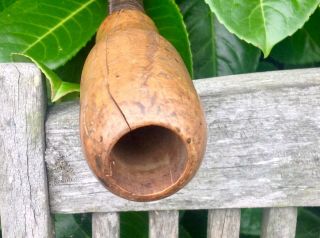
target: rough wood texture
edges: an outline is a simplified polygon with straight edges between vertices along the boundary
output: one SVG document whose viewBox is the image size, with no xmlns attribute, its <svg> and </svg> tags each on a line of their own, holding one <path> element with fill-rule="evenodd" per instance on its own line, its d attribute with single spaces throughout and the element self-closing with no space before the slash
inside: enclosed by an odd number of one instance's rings
<svg viewBox="0 0 320 238">
<path fill-rule="evenodd" d="M 206 156 L 196 177 L 184 188 L 174 195 L 160 201 L 148 203 L 131 202 L 113 195 L 105 189 L 90 171 L 81 152 L 79 136 L 79 103 L 67 103 L 51 108 L 46 125 L 47 145 L 46 158 L 49 175 L 51 208 L 53 212 L 102 212 L 136 210 L 206 209 L 250 207 L 305 206 L 320 206 L 320 94 L 320 69 L 297 70 L 229 76 L 195 81 L 195 85 L 200 95 L 206 112 L 209 134 Z"/>
<path fill-rule="evenodd" d="M 92 232 L 93 238 L 119 238 L 120 236 L 120 229 L 119 214 L 117 213 L 93 213 L 92 216 Z"/>
<path fill-rule="evenodd" d="M 297 208 L 266 208 L 268 209 L 264 209 L 262 227 L 262 238 L 294 238 L 295 236 L 296 227 L 297 219 Z"/>
<path fill-rule="evenodd" d="M 52 233 L 51 226 L 51 221 L 48 200 L 47 180 L 46 176 L 44 159 L 45 141 L 44 137 L 45 97 L 43 94 L 44 90 L 40 71 L 34 66 L 30 64 L 0 64 L 0 102 L 1 106 L 0 121 L 0 193 L 1 215 L 1 222 L 3 237 L 8 238 L 20 238 L 31 237 L 36 238 L 51 237 Z"/>
<path fill-rule="evenodd" d="M 178 238 L 179 220 L 179 212 L 175 210 L 171 211 L 153 211 L 149 212 L 149 238 Z"/>
<path fill-rule="evenodd" d="M 241 210 L 239 209 L 216 209 L 214 210 L 209 210 L 208 215 L 208 225 L 207 229 L 208 238 L 238 238 L 240 233 L 240 224 Z"/>
</svg>

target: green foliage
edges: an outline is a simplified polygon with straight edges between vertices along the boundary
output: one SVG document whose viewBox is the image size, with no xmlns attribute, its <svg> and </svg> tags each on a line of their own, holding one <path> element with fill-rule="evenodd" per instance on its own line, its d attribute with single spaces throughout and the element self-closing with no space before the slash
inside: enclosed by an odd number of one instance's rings
<svg viewBox="0 0 320 238">
<path fill-rule="evenodd" d="M 240 225 L 242 235 L 251 236 L 260 236 L 261 227 L 262 215 L 262 209 L 242 209 L 241 212 L 241 227 Z"/>
<path fill-rule="evenodd" d="M 296 238 L 319 238 L 320 236 L 320 209 L 318 208 L 300 208 L 298 211 L 297 229 L 296 234 Z"/>
<path fill-rule="evenodd" d="M 271 57 L 280 62 L 285 64 L 296 65 L 301 65 L 310 64 L 314 62 L 320 62 L 320 25 L 319 27 L 320 19 L 320 8 L 318 8 L 307 23 L 305 24 L 303 28 L 299 30 L 292 36 L 287 38 L 276 46 L 275 47 L 271 54 Z"/>
<path fill-rule="evenodd" d="M 13 60 L 13 54 L 23 55 L 30 59 L 39 66 L 48 79 L 51 87 L 51 100 L 54 102 L 69 93 L 75 92 L 79 92 L 79 85 L 62 81 L 52 70 L 64 64 L 74 56 L 91 38 L 99 25 L 105 16 L 106 8 L 106 0 L 83 0 L 79 1 L 67 0 L 63 1 L 53 0 L 22 0 L 18 1 L 8 0 L 2 0 L 0 5 L 4 8 L 0 15 L 0 62 L 7 62 Z M 14 61 L 18 58 L 14 56 Z"/>
<path fill-rule="evenodd" d="M 201 78 L 233 74 L 253 72 L 256 70 L 259 61 L 260 51 L 256 48 L 241 40 L 227 30 L 223 25 L 219 23 L 215 15 L 203 1 L 195 0 L 177 0 L 183 14 L 188 31 L 192 50 L 194 69 L 194 78 Z"/>
<path fill-rule="evenodd" d="M 73 237 L 82 238 L 90 238 L 92 233 L 91 228 L 91 216 L 88 214 L 79 214 L 71 215 L 61 214 L 57 214 L 54 216 L 55 224 L 56 238 L 69 238 Z"/>
<path fill-rule="evenodd" d="M 240 38 L 252 44 L 261 49 L 264 53 L 265 57 L 267 57 L 274 45 L 301 28 L 318 6 L 320 2 L 320 0 L 294 0 L 296 1 L 286 0 L 277 1 L 271 0 L 205 0 L 209 5 L 213 12 L 215 12 L 218 18 L 227 28 L 231 32 L 235 33 Z"/>
<path fill-rule="evenodd" d="M 7 8 L 13 3 L 17 0 L 3 0 L 1 1 L 0 2 L 0 12 Z"/>
<path fill-rule="evenodd" d="M 181 226 L 189 233 L 190 237 L 197 238 L 206 238 L 207 236 L 207 216 L 208 212 L 205 210 L 197 210 L 195 211 L 185 211 L 181 217 L 180 222 Z"/>
<path fill-rule="evenodd" d="M 0 14 L 0 61 L 11 61 L 11 53 L 20 53 L 29 56 L 50 68 L 54 69 L 64 64 L 82 48 L 90 39 L 105 16 L 106 5 L 104 0 L 80 0 L 76 1 L 70 0 L 61 1 L 57 0 L 39 0 L 35 1 L 25 0 L 20 0 L 12 4 Z"/>
<path fill-rule="evenodd" d="M 306 67 L 320 67 L 320 34 L 319 27 L 320 17 L 319 0 L 175 0 L 144 0 L 146 12 L 155 21 L 160 33 L 172 43 L 181 55 L 190 73 L 196 78 L 200 78 L 251 72 L 277 70 Z M 98 26 L 107 13 L 106 0 L 0 0 L 0 63 L 14 60 L 35 62 L 48 79 L 48 89 L 50 97 L 53 102 L 79 96 L 79 85 L 82 66 L 87 55 L 94 43 L 94 35 Z M 55 215 L 56 238 L 68 237 L 91 238 L 91 216 L 87 214 L 80 215 Z M 207 211 L 181 211 L 180 216 L 179 238 L 206 237 Z M 148 236 L 148 215 L 144 212 L 121 213 L 121 238 L 134 237 L 141 238 Z M 297 238 L 320 238 L 320 208 L 300 208 L 297 227 Z M 260 233 L 262 214 L 262 209 L 242 209 L 241 224 L 241 237 L 258 238 Z M 262 59 L 260 48 L 267 58 Z"/>
<path fill-rule="evenodd" d="M 15 61 L 30 61 L 36 64 L 38 67 L 43 73 L 49 81 L 49 86 L 48 91 L 52 102 L 56 102 L 57 100 L 70 93 L 76 92 L 80 92 L 80 87 L 79 83 L 75 83 L 67 82 L 62 81 L 56 73 L 51 70 L 45 65 L 36 60 L 30 56 L 22 54 L 17 54 L 15 53 L 11 55 Z"/>
<path fill-rule="evenodd" d="M 156 25 L 158 29 L 160 34 L 166 38 L 177 49 L 184 61 L 191 75 L 193 74 L 192 61 L 191 51 L 187 33 L 183 18 L 176 3 L 172 0 L 144 0 L 144 7 L 147 14 L 152 18 Z"/>
<path fill-rule="evenodd" d="M 135 237 L 144 238 L 148 238 L 148 213 L 146 212 L 126 212 L 120 214 L 120 238 L 130 238 Z"/>
</svg>

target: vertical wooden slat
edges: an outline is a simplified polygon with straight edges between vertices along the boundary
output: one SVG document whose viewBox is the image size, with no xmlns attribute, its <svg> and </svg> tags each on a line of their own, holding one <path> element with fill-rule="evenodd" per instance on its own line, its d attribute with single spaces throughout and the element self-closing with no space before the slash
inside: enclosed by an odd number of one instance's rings
<svg viewBox="0 0 320 238">
<path fill-rule="evenodd" d="M 262 238 L 294 238 L 295 236 L 296 227 L 297 219 L 297 208 L 290 207 L 287 208 L 268 208 L 264 209 L 263 213 L 262 232 Z"/>
<path fill-rule="evenodd" d="M 239 209 L 216 209 L 214 210 L 209 210 L 208 213 L 208 231 L 207 229 L 208 238 L 238 238 L 240 233 L 240 222 L 241 210 Z"/>
<path fill-rule="evenodd" d="M 178 237 L 179 217 L 179 211 L 174 210 L 172 211 L 150 211 L 149 214 L 149 238 L 176 238 Z"/>
<path fill-rule="evenodd" d="M 93 213 L 92 218 L 92 237 L 95 238 L 119 238 L 120 236 L 120 229 L 119 214 L 117 213 Z"/>
<path fill-rule="evenodd" d="M 49 207 L 47 181 L 44 157 L 45 143 L 44 130 L 45 108 L 46 103 L 43 83 L 40 71 L 34 66 L 30 64 L 0 64 L 0 162 L 0 196 L 2 233 L 4 238 L 22 238 L 29 237 L 36 238 L 51 237 L 53 236 L 51 219 Z"/>
</svg>

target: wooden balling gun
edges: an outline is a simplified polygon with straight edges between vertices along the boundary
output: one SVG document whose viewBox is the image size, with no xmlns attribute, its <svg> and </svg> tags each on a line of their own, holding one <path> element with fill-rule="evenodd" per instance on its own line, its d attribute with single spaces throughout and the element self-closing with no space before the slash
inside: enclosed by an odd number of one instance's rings
<svg viewBox="0 0 320 238">
<path fill-rule="evenodd" d="M 153 21 L 144 13 L 142 1 L 134 0 L 128 1 L 115 0 L 109 2 L 110 14 L 101 25 L 97 34 L 96 43 L 87 58 L 82 72 L 80 101 L 81 105 L 80 120 L 81 139 L 85 156 L 91 169 L 108 190 L 117 195 L 130 200 L 139 201 L 151 201 L 166 197 L 174 193 L 187 184 L 197 171 L 204 155 L 206 144 L 206 126 L 205 117 L 197 94 L 185 65 L 175 48 L 159 34 Z"/>
</svg>

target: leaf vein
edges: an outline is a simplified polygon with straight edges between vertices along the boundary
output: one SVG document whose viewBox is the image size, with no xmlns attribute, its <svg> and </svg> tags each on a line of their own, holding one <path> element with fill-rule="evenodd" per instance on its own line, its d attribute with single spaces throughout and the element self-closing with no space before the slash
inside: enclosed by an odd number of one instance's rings
<svg viewBox="0 0 320 238">
<path fill-rule="evenodd" d="M 26 53 L 27 52 L 37 44 L 43 40 L 45 38 L 51 34 L 61 26 L 67 22 L 67 21 L 71 19 L 80 12 L 85 9 L 86 9 L 87 6 L 92 4 L 95 0 L 89 0 L 88 2 L 80 6 L 77 10 L 73 12 L 68 16 L 60 22 L 57 24 L 47 32 L 41 36 L 34 42 L 27 47 L 22 53 Z"/>
</svg>

